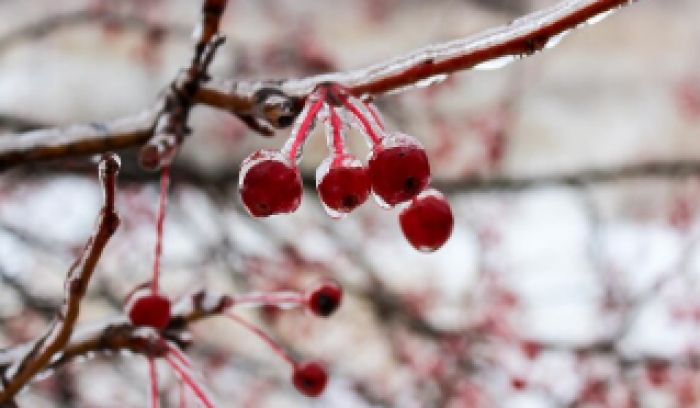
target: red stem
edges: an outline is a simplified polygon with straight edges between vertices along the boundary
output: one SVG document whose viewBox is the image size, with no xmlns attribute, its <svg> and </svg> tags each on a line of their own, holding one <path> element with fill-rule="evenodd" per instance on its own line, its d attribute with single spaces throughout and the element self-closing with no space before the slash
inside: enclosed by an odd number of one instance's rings
<svg viewBox="0 0 700 408">
<path fill-rule="evenodd" d="M 288 354 L 283 350 L 281 346 L 260 329 L 247 321 L 243 319 L 234 313 L 229 312 L 224 315 L 228 317 L 232 320 L 240 324 L 246 328 L 251 331 L 264 341 L 274 352 L 293 367 L 296 365 L 296 364 Z"/>
<path fill-rule="evenodd" d="M 317 101 L 315 101 L 309 110 L 306 117 L 304 117 L 302 123 L 298 129 L 297 135 L 295 135 L 295 139 L 289 154 L 289 160 L 294 166 L 296 162 L 296 155 L 301 145 L 303 145 L 307 137 L 313 122 L 325 101 L 326 95 L 325 90 L 322 89 L 320 93 Z"/>
<path fill-rule="evenodd" d="M 150 384 L 151 408 L 159 408 L 158 378 L 157 373 L 155 362 L 152 357 L 148 357 L 148 364 L 149 372 Z"/>
<path fill-rule="evenodd" d="M 179 383 L 179 408 L 186 408 L 187 406 L 187 397 L 185 388 L 184 384 L 181 380 Z"/>
<path fill-rule="evenodd" d="M 169 343 L 165 343 L 171 355 L 175 357 L 180 363 L 188 368 L 191 368 L 191 363 L 189 360 L 179 348 Z"/>
<path fill-rule="evenodd" d="M 333 133 L 333 145 L 335 157 L 335 160 L 340 160 L 344 154 L 343 141 L 341 137 L 341 131 L 342 123 L 337 113 L 333 107 L 329 106 L 328 108 L 329 112 L 329 117 L 331 126 Z"/>
<path fill-rule="evenodd" d="M 381 130 L 385 130 L 383 123 L 379 116 L 379 114 L 373 104 L 365 102 L 362 102 L 370 113 L 374 121 Z"/>
<path fill-rule="evenodd" d="M 348 110 L 359 120 L 365 129 L 366 133 L 370 136 L 373 144 L 378 144 L 381 142 L 381 138 L 375 133 L 366 117 L 352 104 L 345 100 L 344 99 L 343 103 Z"/>
<path fill-rule="evenodd" d="M 207 408 L 215 408 L 214 404 L 212 403 L 210 399 L 196 382 L 187 371 L 180 366 L 177 361 L 174 361 L 171 355 L 166 355 L 165 359 L 168 364 L 178 375 L 183 383 L 189 387 L 201 403 Z"/>
<path fill-rule="evenodd" d="M 245 305 L 259 305 L 257 304 L 268 305 L 295 304 L 303 304 L 303 295 L 292 292 L 278 292 L 276 293 L 250 293 L 233 298 L 233 302 L 232 306 Z"/>
<path fill-rule="evenodd" d="M 164 166 L 161 171 L 159 205 L 156 222 L 156 240 L 152 282 L 152 293 L 158 293 L 159 286 L 160 262 L 162 251 L 162 246 L 163 230 L 166 206 L 167 204 L 167 195 L 169 183 L 170 166 Z"/>
</svg>

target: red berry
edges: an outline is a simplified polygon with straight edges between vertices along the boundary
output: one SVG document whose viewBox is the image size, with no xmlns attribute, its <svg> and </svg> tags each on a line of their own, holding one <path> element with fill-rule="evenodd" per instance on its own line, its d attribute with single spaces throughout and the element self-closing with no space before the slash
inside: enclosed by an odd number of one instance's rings
<svg viewBox="0 0 700 408">
<path fill-rule="evenodd" d="M 524 378 L 520 377 L 512 377 L 511 380 L 511 384 L 514 389 L 518 390 L 522 390 L 527 386 L 527 382 Z"/>
<path fill-rule="evenodd" d="M 321 317 L 327 317 L 334 313 L 336 309 L 340 306 L 342 299 L 342 288 L 337 284 L 333 282 L 326 282 L 314 288 L 306 294 L 306 303 L 310 311 L 314 314 Z"/>
<path fill-rule="evenodd" d="M 449 204 L 439 191 L 432 189 L 424 191 L 410 203 L 407 207 L 403 209 L 399 217 L 402 230 L 407 240 L 417 249 L 421 251 L 431 252 L 440 248 L 449 238 L 452 232 L 454 221 L 452 212 Z"/>
<path fill-rule="evenodd" d="M 251 215 L 257 217 L 266 217 L 272 215 L 292 212 L 296 210 L 301 202 L 302 190 L 301 178 L 297 170 L 277 151 L 265 150 L 258 150 L 246 158 L 242 164 L 239 179 L 239 189 L 242 200 L 246 208 Z"/>
<path fill-rule="evenodd" d="M 668 363 L 663 361 L 653 360 L 646 365 L 646 375 L 648 380 L 650 384 L 656 387 L 660 387 L 669 382 L 670 378 L 670 368 Z"/>
<path fill-rule="evenodd" d="M 327 374 L 323 366 L 317 362 L 304 362 L 306 363 L 297 364 L 294 368 L 292 379 L 294 385 L 300 393 L 310 397 L 316 397 L 322 393 L 327 383 Z"/>
<path fill-rule="evenodd" d="M 136 291 L 128 298 L 125 306 L 125 310 L 132 324 L 136 326 L 148 326 L 160 330 L 164 329 L 169 323 L 171 315 L 171 303 L 167 298 L 151 292 L 150 288 L 144 288 Z"/>
<path fill-rule="evenodd" d="M 430 169 L 428 159 L 425 151 L 417 140 L 409 136 L 401 134 L 386 135 L 379 144 L 375 145 L 370 155 L 368 163 L 372 189 L 382 205 L 393 206 L 417 196 L 430 182 Z"/>
<path fill-rule="evenodd" d="M 328 158 L 317 168 L 317 189 L 321 200 L 330 215 L 338 217 L 348 213 L 366 201 L 370 191 L 370 180 L 368 171 L 360 161 L 349 155 L 341 158 Z"/>
</svg>

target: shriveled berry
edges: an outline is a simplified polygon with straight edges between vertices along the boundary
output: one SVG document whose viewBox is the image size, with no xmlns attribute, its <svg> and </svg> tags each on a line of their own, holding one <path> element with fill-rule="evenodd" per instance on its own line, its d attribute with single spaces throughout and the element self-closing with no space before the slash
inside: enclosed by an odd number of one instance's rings
<svg viewBox="0 0 700 408">
<path fill-rule="evenodd" d="M 169 299 L 160 295 L 153 293 L 147 287 L 136 291 L 128 298 L 125 307 L 125 311 L 132 324 L 136 326 L 148 326 L 160 330 L 164 329 L 169 324 L 171 316 L 171 303 Z"/>
<path fill-rule="evenodd" d="M 374 146 L 368 162 L 372 190 L 383 205 L 392 206 L 408 200 L 416 196 L 430 183 L 430 169 L 426 152 L 417 140 L 407 135 L 397 133 L 385 136 L 380 143 Z"/>
<path fill-rule="evenodd" d="M 279 152 L 268 150 L 259 150 L 247 157 L 242 164 L 239 179 L 239 190 L 243 203 L 250 214 L 256 217 L 265 217 L 276 214 L 289 213 L 295 211 L 301 202 L 302 188 L 300 176 L 296 168 L 291 165 Z"/>
<path fill-rule="evenodd" d="M 423 192 L 410 203 L 407 207 L 403 209 L 399 217 L 402 230 L 406 238 L 412 246 L 421 251 L 430 252 L 437 250 L 448 240 L 452 232 L 454 221 L 452 212 L 449 204 L 441 193 L 433 189 L 428 189 Z"/>
<path fill-rule="evenodd" d="M 336 282 L 324 282 L 306 293 L 306 304 L 310 311 L 314 314 L 321 317 L 327 317 L 334 313 L 341 304 L 343 292 L 341 287 Z"/>
<path fill-rule="evenodd" d="M 327 383 L 327 374 L 325 368 L 320 363 L 311 361 L 298 364 L 294 367 L 292 378 L 292 382 L 299 392 L 310 397 L 318 397 L 323 391 Z"/>
<path fill-rule="evenodd" d="M 350 212 L 365 202 L 370 192 L 370 180 L 368 171 L 360 161 L 351 156 L 345 156 L 341 158 L 328 158 L 317 168 L 317 188 L 319 196 L 327 211 L 332 216 L 338 217 Z"/>
</svg>

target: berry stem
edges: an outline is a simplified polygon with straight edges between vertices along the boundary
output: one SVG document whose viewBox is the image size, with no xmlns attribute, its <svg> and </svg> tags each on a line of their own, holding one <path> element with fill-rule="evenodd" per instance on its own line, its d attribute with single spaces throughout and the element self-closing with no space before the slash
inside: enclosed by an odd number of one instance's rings
<svg viewBox="0 0 700 408">
<path fill-rule="evenodd" d="M 258 336 L 262 340 L 279 356 L 289 364 L 292 368 L 296 366 L 296 364 L 292 358 L 285 352 L 283 348 L 259 328 L 253 325 L 249 322 L 243 319 L 239 316 L 233 313 L 229 312 L 224 315 L 232 320 L 240 324 Z"/>
<path fill-rule="evenodd" d="M 341 160 L 344 154 L 344 150 L 343 141 L 341 134 L 342 123 L 337 113 L 333 107 L 329 105 L 328 107 L 330 124 L 332 129 L 333 135 L 334 162 Z"/>
<path fill-rule="evenodd" d="M 187 396 L 185 386 L 184 384 L 181 380 L 178 387 L 179 389 L 179 408 L 187 408 Z"/>
<path fill-rule="evenodd" d="M 156 239 L 154 259 L 152 283 L 152 293 L 157 294 L 159 287 L 160 261 L 162 252 L 162 246 L 163 230 L 166 206 L 167 204 L 167 195 L 170 178 L 170 166 L 164 166 L 161 171 L 160 188 L 159 204 L 156 222 Z"/>
<path fill-rule="evenodd" d="M 207 408 L 214 408 L 215 406 L 203 389 L 196 381 L 186 367 L 182 367 L 179 363 L 179 361 L 170 354 L 166 354 L 165 359 L 168 364 L 175 372 L 180 379 L 194 394 L 201 403 Z"/>
<path fill-rule="evenodd" d="M 375 133 L 370 124 L 368 119 L 365 116 L 357 107 L 348 101 L 348 99 L 344 99 L 343 102 L 344 106 L 357 118 L 364 128 L 366 133 L 370 138 L 373 144 L 379 144 L 381 141 L 381 137 Z M 380 124 L 376 125 L 381 128 Z"/>
<path fill-rule="evenodd" d="M 373 103 L 363 102 L 364 105 L 370 113 L 373 119 L 375 124 L 382 130 L 386 130 L 383 122 L 380 116 L 378 111 Z"/>
<path fill-rule="evenodd" d="M 296 135 L 293 135 L 294 141 L 289 152 L 289 162 L 296 166 L 296 160 L 297 152 L 304 143 L 310 131 L 312 125 L 318 113 L 325 102 L 326 97 L 326 93 L 325 89 L 321 89 L 317 100 L 312 104 L 307 113 L 303 118 Z"/>
<path fill-rule="evenodd" d="M 239 296 L 233 299 L 232 306 L 248 306 L 253 307 L 263 305 L 272 305 L 280 307 L 291 306 L 296 306 L 301 304 L 304 302 L 303 295 L 295 292 L 276 292 L 271 293 L 251 293 Z"/>
<path fill-rule="evenodd" d="M 148 364 L 150 384 L 150 408 L 159 408 L 158 378 L 157 371 L 154 359 L 152 357 L 148 357 Z"/>
<path fill-rule="evenodd" d="M 175 346 L 168 342 L 166 345 L 171 355 L 177 359 L 181 364 L 188 368 L 189 368 L 193 367 L 190 361 L 184 353 L 176 346 Z"/>
</svg>

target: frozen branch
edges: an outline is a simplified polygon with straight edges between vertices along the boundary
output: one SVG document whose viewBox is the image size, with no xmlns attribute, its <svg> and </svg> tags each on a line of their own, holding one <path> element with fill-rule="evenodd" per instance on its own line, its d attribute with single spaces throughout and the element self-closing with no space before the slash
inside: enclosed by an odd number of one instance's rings
<svg viewBox="0 0 700 408">
<path fill-rule="evenodd" d="M 147 327 L 138 327 L 134 326 L 124 318 L 113 319 L 100 324 L 76 330 L 59 355 L 40 369 L 55 369 L 81 356 L 86 356 L 96 353 L 106 353 L 124 350 L 153 357 L 163 356 L 167 351 L 164 340 L 169 340 L 181 345 L 186 345 L 188 341 L 187 332 L 190 324 L 212 316 L 217 316 L 233 303 L 230 296 L 201 291 L 184 298 L 175 306 L 169 326 L 161 333 Z M 0 353 L 0 366 L 7 366 L 13 363 L 22 350 L 26 349 L 29 345 L 19 345 Z"/>
<path fill-rule="evenodd" d="M 6 373 L 6 383 L 0 395 L 0 405 L 7 403 L 39 372 L 45 368 L 57 354 L 63 350 L 72 333 L 80 311 L 80 305 L 96 266 L 107 243 L 118 227 L 119 219 L 114 207 L 116 179 L 119 168 L 119 158 L 113 154 L 105 154 L 99 165 L 99 176 L 104 196 L 104 203 L 96 224 L 95 231 L 83 249 L 82 253 L 69 270 L 65 281 L 64 294 L 64 302 L 55 319 L 44 335 L 34 343 L 20 359 Z"/>
<path fill-rule="evenodd" d="M 421 81 L 452 73 L 477 67 L 481 64 L 504 58 L 511 60 L 530 55 L 547 47 L 555 45 L 562 35 L 584 23 L 593 21 L 622 6 L 628 4 L 631 0 L 565 0 L 550 8 L 535 12 L 518 19 L 505 26 L 487 30 L 476 35 L 426 47 L 400 57 L 365 68 L 337 73 L 324 74 L 307 78 L 281 81 L 279 88 L 283 94 L 293 98 L 305 98 L 320 84 L 330 82 L 341 84 L 357 96 L 373 97 L 390 92 L 412 87 Z M 239 82 L 233 81 L 216 86 L 203 87 L 197 97 L 201 102 L 227 109 L 227 95 L 240 96 L 240 88 L 246 88 Z"/>
<path fill-rule="evenodd" d="M 404 56 L 366 68 L 349 71 L 281 81 L 227 81 L 204 84 L 208 78 L 206 71 L 216 48 L 219 44 L 217 12 L 211 11 L 219 7 L 223 10 L 224 0 L 204 2 L 219 5 L 213 8 L 204 7 L 203 22 L 190 69 L 172 83 L 170 92 L 158 104 L 160 111 L 150 116 L 151 122 L 141 122 L 148 114 L 117 121 L 122 126 L 111 130 L 112 125 L 95 127 L 87 125 L 4 136 L 0 145 L 0 170 L 31 161 L 101 152 L 113 149 L 140 146 L 149 140 L 142 154 L 143 163 L 157 167 L 161 158 L 168 158 L 188 132 L 186 124 L 189 111 L 194 103 L 223 109 L 237 116 L 253 129 L 263 134 L 271 135 L 275 128 L 287 127 L 299 112 L 304 99 L 318 85 L 325 82 L 336 82 L 348 88 L 357 96 L 373 97 L 390 92 L 412 87 L 421 81 L 476 67 L 480 64 L 504 58 L 512 59 L 529 55 L 556 43 L 560 36 L 586 22 L 600 18 L 631 0 L 565 0 L 551 8 L 536 12 L 516 20 L 506 26 L 489 30 L 474 36 L 430 46 Z"/>
</svg>

